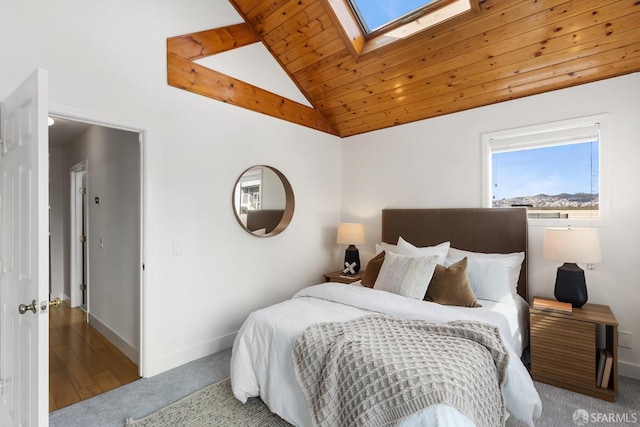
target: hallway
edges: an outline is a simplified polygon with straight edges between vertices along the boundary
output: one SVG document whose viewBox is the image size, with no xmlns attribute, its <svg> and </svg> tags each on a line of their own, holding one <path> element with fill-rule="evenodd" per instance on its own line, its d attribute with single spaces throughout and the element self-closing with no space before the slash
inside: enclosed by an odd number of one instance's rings
<svg viewBox="0 0 640 427">
<path fill-rule="evenodd" d="M 138 379 L 138 367 L 91 326 L 86 321 L 86 313 L 79 308 L 71 308 L 66 301 L 58 307 L 50 309 L 49 381 L 49 408 L 50 412 L 134 381 Z"/>
</svg>

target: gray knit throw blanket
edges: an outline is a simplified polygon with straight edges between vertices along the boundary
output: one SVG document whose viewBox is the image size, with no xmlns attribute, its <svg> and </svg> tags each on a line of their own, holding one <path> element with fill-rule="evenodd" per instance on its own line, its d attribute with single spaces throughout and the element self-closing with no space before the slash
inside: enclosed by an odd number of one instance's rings
<svg viewBox="0 0 640 427">
<path fill-rule="evenodd" d="M 309 326 L 295 343 L 293 353 L 298 381 L 310 405 L 313 423 L 317 426 L 392 426 L 401 419 L 434 404 L 447 404 L 463 412 L 478 426 L 500 426 L 505 424 L 506 413 L 502 390 L 509 353 L 501 341 L 497 327 L 483 323 L 464 321 L 436 324 L 418 320 L 406 320 L 384 315 L 370 315 L 345 322 L 325 323 Z"/>
</svg>

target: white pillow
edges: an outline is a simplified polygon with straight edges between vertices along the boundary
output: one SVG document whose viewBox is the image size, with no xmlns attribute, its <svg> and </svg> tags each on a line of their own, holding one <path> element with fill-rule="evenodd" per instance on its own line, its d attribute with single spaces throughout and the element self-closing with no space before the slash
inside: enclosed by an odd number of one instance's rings
<svg viewBox="0 0 640 427">
<path fill-rule="evenodd" d="M 450 248 L 444 265 L 450 265 L 460 260 L 466 256 L 468 260 L 467 270 L 471 286 L 476 298 L 515 305 L 513 298 L 517 293 L 517 283 L 519 278 L 521 266 L 524 259 L 524 252 L 519 252 L 506 254 L 473 252 Z"/>
<path fill-rule="evenodd" d="M 384 251 L 387 253 L 391 252 L 396 253 L 398 252 L 398 246 L 384 242 L 375 245 L 376 253 L 376 255 Z"/>
<path fill-rule="evenodd" d="M 259 229 L 252 231 L 252 235 L 253 234 L 257 236 L 265 236 L 266 234 L 266 228 L 262 228 L 260 229 Z"/>
<path fill-rule="evenodd" d="M 373 288 L 416 299 L 423 299 L 434 272 L 438 260 L 438 256 L 425 256 L 413 257 L 387 252 Z"/>
<path fill-rule="evenodd" d="M 417 247 L 403 239 L 402 237 L 399 237 L 397 247 L 397 253 L 410 256 L 427 256 L 434 255 L 438 256 L 438 264 L 444 264 L 446 258 L 450 248 L 450 242 L 444 242 L 435 246 Z"/>
</svg>

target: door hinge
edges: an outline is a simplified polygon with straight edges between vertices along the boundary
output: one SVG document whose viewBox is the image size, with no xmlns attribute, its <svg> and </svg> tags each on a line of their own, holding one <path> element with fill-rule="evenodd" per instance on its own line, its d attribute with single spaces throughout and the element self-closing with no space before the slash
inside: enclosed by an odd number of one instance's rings
<svg viewBox="0 0 640 427">
<path fill-rule="evenodd" d="M 80 187 L 79 189 L 79 193 L 82 194 L 86 194 L 87 189 L 85 188 L 87 187 Z"/>
<path fill-rule="evenodd" d="M 82 235 L 79 236 L 79 241 L 84 243 L 85 241 L 86 243 L 86 236 Z"/>
<path fill-rule="evenodd" d="M 81 291 L 85 291 L 87 289 L 87 285 L 85 284 L 80 284 L 79 287 Z"/>
</svg>

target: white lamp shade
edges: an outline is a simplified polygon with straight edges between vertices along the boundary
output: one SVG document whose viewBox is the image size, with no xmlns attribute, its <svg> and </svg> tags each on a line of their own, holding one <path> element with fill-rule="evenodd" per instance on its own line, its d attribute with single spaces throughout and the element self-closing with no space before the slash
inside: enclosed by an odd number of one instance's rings
<svg viewBox="0 0 640 427">
<path fill-rule="evenodd" d="M 352 245 L 361 244 L 365 243 L 365 233 L 364 224 L 358 223 L 341 223 L 338 228 L 337 241 L 338 244 L 345 244 Z"/>
<path fill-rule="evenodd" d="M 598 230 L 595 228 L 546 228 L 544 236 L 544 257 L 547 259 L 567 263 L 585 263 L 589 264 L 601 262 L 601 254 Z"/>
</svg>

